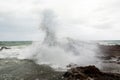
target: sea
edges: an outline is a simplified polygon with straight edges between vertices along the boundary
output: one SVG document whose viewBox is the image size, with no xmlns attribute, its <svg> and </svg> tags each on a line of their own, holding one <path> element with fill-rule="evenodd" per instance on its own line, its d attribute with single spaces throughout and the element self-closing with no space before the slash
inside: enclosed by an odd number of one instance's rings
<svg viewBox="0 0 120 80">
<path fill-rule="evenodd" d="M 0 53 L 0 58 L 12 58 L 17 56 L 18 54 L 19 56 L 20 51 L 28 46 L 30 46 L 32 43 L 32 41 L 0 41 L 0 48 L 1 46 Z M 2 49 L 2 47 L 6 47 L 5 48 Z M 4 49 L 7 48 L 9 49 Z"/>
<path fill-rule="evenodd" d="M 32 44 L 32 42 L 39 42 L 37 41 L 0 41 L 0 46 L 7 46 L 11 47 L 14 46 L 27 46 Z M 100 44 L 107 45 L 120 45 L 120 40 L 97 40 L 99 41 L 95 41 L 96 42 Z M 93 41 L 93 42 L 94 42 L 94 41 Z"/>
<path fill-rule="evenodd" d="M 17 46 L 28 45 L 32 44 L 32 41 L 0 41 L 0 46 Z"/>
<path fill-rule="evenodd" d="M 68 63 L 71 59 L 71 61 L 75 61 L 77 60 L 72 60 L 74 55 L 72 54 L 71 53 L 71 52 L 78 56 L 77 54 L 81 54 L 79 55 L 83 57 L 79 57 L 84 60 L 85 57 L 90 57 L 92 61 L 93 57 L 92 59 L 93 56 L 87 56 L 89 52 L 91 54 L 89 55 L 93 55 L 96 53 L 94 52 L 96 48 L 94 47 L 97 47 L 85 42 L 80 42 L 75 40 L 70 40 L 69 38 L 67 43 L 64 43 L 65 41 L 61 44 L 57 44 L 57 46 L 52 47 L 44 45 L 41 45 L 39 41 L 0 41 L 0 47 L 6 47 L 10 49 L 2 49 L 0 52 L 0 58 L 17 58 L 19 57 L 21 59 L 25 59 L 27 55 L 27 59 L 30 59 L 32 55 L 33 56 L 37 57 L 34 55 L 41 56 L 38 59 L 42 58 L 42 60 L 39 61 L 42 61 L 43 60 L 44 63 L 47 63 L 47 61 L 49 62 L 56 63 L 54 57 L 58 58 L 58 62 L 60 63 L 60 62 L 64 63 L 60 60 L 63 59 L 69 58 L 68 59 Z M 92 41 L 92 42 L 103 45 L 118 45 L 120 44 L 120 40 L 99 40 L 97 41 Z M 65 53 L 69 53 L 71 55 L 69 55 Z M 41 53 L 40 54 L 40 55 L 37 54 Z M 75 58 L 77 58 L 76 55 Z M 47 43 L 48 44 L 51 42 Z M 60 48 L 57 47 L 59 46 Z M 50 59 L 52 58 L 53 60 Z M 44 56 L 44 60 L 43 58 Z M 59 55 L 60 54 L 62 55 Z M 46 57 L 47 56 L 49 57 Z M 66 62 L 67 64 L 67 61 Z"/>
<path fill-rule="evenodd" d="M 40 48 L 36 48 L 41 46 L 41 45 L 39 41 L 0 41 L 0 47 L 3 48 L 1 47 L 6 47 L 10 49 L 2 49 L 0 52 L 0 58 L 14 58 L 19 57 L 17 56 L 21 54 L 20 53 L 24 54 L 26 50 L 27 47 L 27 53 L 29 54 L 31 54 L 31 52 L 32 50 L 30 50 L 30 53 L 29 53 L 29 49 L 31 49 L 33 49 L 35 52 L 35 48 L 38 49 Z M 91 41 L 102 45 L 120 45 L 120 40 L 100 40 L 96 41 Z M 77 54 L 77 48 L 78 47 L 73 46 L 78 44 L 79 46 L 79 42 L 77 41 L 73 41 L 75 40 L 71 41 L 70 40 L 69 44 L 64 45 L 67 46 L 65 45 L 70 46 L 68 47 L 72 49 L 69 49 L 75 53 L 76 52 Z M 81 45 L 81 41 L 80 44 L 80 46 L 86 46 L 86 43 L 85 45 Z M 44 52 L 43 50 L 43 54 L 46 50 L 48 50 L 48 53 L 49 51 L 49 49 L 46 49 Z M 51 56 L 47 54 L 46 55 L 42 54 L 45 56 Z M 89 48 L 88 43 L 87 45 L 88 50 Z M 64 53 L 62 52 L 60 52 L 64 54 L 61 55 L 65 56 Z M 51 54 L 54 56 L 56 54 Z M 51 49 L 50 49 L 51 52 L 53 50 Z M 32 47 L 32 48 L 28 48 L 28 47 Z M 86 49 L 85 52 L 82 53 L 86 53 Z M 38 45 L 33 44 L 35 43 Z M 55 47 L 54 51 L 56 49 Z M 52 57 L 53 56 L 50 57 L 51 59 Z M 76 49 L 73 48 L 75 47 Z M 72 48 L 71 46 L 72 44 Z M 48 47 L 50 48 L 52 47 Z M 68 56 L 70 56 L 69 54 Z M 73 49 L 75 50 L 72 50 Z"/>
<path fill-rule="evenodd" d="M 94 46 L 89 43 L 68 39 L 68 43 L 61 44 L 57 44 L 53 46 L 50 46 L 45 44 L 41 45 L 39 41 L 0 41 L 0 48 L 5 47 L 2 49 L 0 49 L 0 80 L 62 80 L 62 77 L 58 77 L 64 73 L 61 73 L 67 69 L 63 68 L 68 65 L 66 64 L 72 64 L 72 66 L 77 66 L 72 63 L 69 62 L 71 61 L 76 62 L 76 63 L 80 63 L 79 65 L 81 66 L 95 64 L 99 69 L 101 66 L 101 62 L 93 56 L 95 56 L 95 54 L 96 46 Z M 118 45 L 120 44 L 120 40 L 104 40 L 100 41 L 94 41 L 92 42 L 98 43 L 102 45 Z M 120 72 L 120 66 L 118 65 L 112 64 L 108 64 L 108 65 L 105 63 L 107 65 L 107 69 L 112 70 L 112 72 L 116 71 Z M 76 52 L 80 50 L 80 53 Z M 109 66 L 114 66 L 114 68 L 112 67 Z M 106 65 L 105 68 L 106 70 Z"/>
</svg>

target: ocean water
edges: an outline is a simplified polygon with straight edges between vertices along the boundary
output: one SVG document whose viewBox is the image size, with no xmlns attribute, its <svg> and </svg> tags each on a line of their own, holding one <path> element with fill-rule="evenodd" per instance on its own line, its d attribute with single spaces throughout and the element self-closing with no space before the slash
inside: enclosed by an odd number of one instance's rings
<svg viewBox="0 0 120 80">
<path fill-rule="evenodd" d="M 0 50 L 0 58 L 16 58 L 19 54 L 21 51 L 22 50 L 24 49 L 28 46 L 32 44 L 32 41 L 0 41 L 0 48 L 5 47 L 10 48 L 8 49 L 4 49 Z"/>
<path fill-rule="evenodd" d="M 120 40 L 101 40 L 96 42 L 100 43 L 98 44 L 107 45 L 120 45 Z"/>
<path fill-rule="evenodd" d="M 86 43 L 85 41 L 85 43 L 80 41 L 69 39 L 67 40 L 68 42 L 65 41 L 61 43 L 56 43 L 56 45 L 54 46 L 48 46 L 49 42 L 46 44 L 41 44 L 41 42 L 37 41 L 31 42 L 33 41 L 0 41 L 0 47 L 6 47 L 10 49 L 2 49 L 0 52 L 0 58 L 3 59 L 14 59 L 12 58 L 21 59 L 26 59 L 33 60 L 35 63 L 40 64 L 48 64 L 53 67 L 56 68 L 60 67 L 64 67 L 69 64 L 74 63 L 79 63 L 83 65 L 88 65 L 86 64 L 90 63 L 88 62 L 93 63 L 94 61 L 93 55 L 95 54 L 94 51 L 93 52 L 95 46 L 92 44 Z M 90 54 L 92 55 L 88 55 L 88 53 Z M 84 64 L 83 63 L 83 59 L 84 60 Z M 91 60 L 87 59 L 90 58 Z"/>
<path fill-rule="evenodd" d="M 97 59 L 92 55 L 93 56 L 88 56 L 88 52 L 91 51 L 91 47 L 92 47 L 90 43 L 88 43 L 80 42 L 75 40 L 70 43 L 69 41 L 69 45 L 71 45 L 66 49 L 68 50 L 72 49 L 74 51 L 76 50 L 77 52 L 77 49 L 73 49 L 76 48 L 78 48 L 79 51 L 79 48 L 81 52 L 82 49 L 84 51 L 79 55 L 77 55 L 77 57 L 74 55 L 67 56 L 69 55 L 64 52 L 64 53 L 61 51 L 60 50 L 64 48 L 60 48 L 60 49 L 56 46 L 58 48 L 54 48 L 54 46 L 49 47 L 46 48 L 46 46 L 42 45 L 37 41 L 32 43 L 32 41 L 1 41 L 0 43 L 0 47 L 5 46 L 11 49 L 4 49 L 0 51 L 0 80 L 35 80 L 58 80 L 58 78 L 57 76 L 63 74 L 59 72 L 54 72 L 51 68 L 47 66 L 45 66 L 37 65 L 37 64 L 41 64 L 44 62 L 44 63 L 49 62 L 49 65 L 50 66 L 54 68 L 54 70 L 60 71 L 65 69 L 58 66 L 57 66 L 50 64 L 51 63 L 57 64 L 56 63 L 63 65 L 62 64 L 62 63 L 67 65 L 69 61 L 66 61 L 66 57 L 69 58 L 68 60 L 71 60 L 71 56 L 73 58 L 78 58 L 79 63 L 86 63 L 84 64 L 89 65 L 92 63 L 87 62 L 87 60 L 92 61 Z M 107 71 L 116 72 L 116 69 L 119 74 L 120 70 L 120 66 L 112 63 L 108 64 L 104 63 L 106 64 L 102 64 L 103 68 L 101 70 L 103 69 L 105 72 L 105 70 Z M 120 42 L 115 40 L 116 41 L 97 41 L 97 43 L 105 42 L 105 46 L 107 42 L 108 44 L 111 42 L 115 44 L 119 44 Z M 23 59 L 19 59 L 19 55 L 25 56 L 24 57 Z M 99 65 L 97 65 L 97 67 L 101 66 L 101 64 Z M 80 48 L 77 47 L 75 47 L 79 45 Z M 33 56 L 33 52 L 37 54 L 35 54 Z M 89 60 L 92 58 L 94 58 L 93 60 Z M 31 54 L 32 54 L 30 58 L 29 55 Z M 62 54 L 57 52 L 62 52 Z M 69 53 L 71 52 L 67 51 L 65 51 Z M 40 47 L 40 46 L 44 46 L 45 47 Z M 59 80 L 61 80 L 61 78 L 59 78 Z M 78 57 L 81 56 L 83 57 Z M 82 47 L 80 47 L 81 45 Z M 92 50 L 94 50 L 93 48 Z M 99 63 L 98 61 L 97 63 Z M 68 44 L 67 45 L 68 47 Z M 65 45 L 64 46 L 65 48 Z M 75 46 L 72 46 L 73 45 Z M 58 68 L 55 68 L 56 67 Z M 55 76 L 57 77 L 54 77 Z M 53 79 L 54 78 L 56 79 Z"/>
<path fill-rule="evenodd" d="M 94 47 L 97 47 L 95 46 L 93 47 L 93 45 L 92 45 L 88 43 L 81 42 L 74 40 L 76 41 L 71 41 L 64 45 L 60 45 L 60 49 L 58 46 L 53 47 L 53 45 L 51 49 L 51 47 L 47 47 L 47 49 L 45 45 L 41 45 L 40 42 L 36 41 L 35 43 L 35 40 L 32 44 L 32 41 L 0 41 L 0 47 L 4 47 L 3 46 L 10 48 L 11 49 L 4 49 L 0 51 L 0 58 L 13 58 L 28 59 L 32 59 L 36 61 L 36 63 L 40 64 L 43 63 L 47 63 L 52 64 L 50 63 L 54 64 L 58 63 L 63 64 L 63 63 L 67 65 L 68 64 L 73 61 L 73 63 L 79 61 L 82 65 L 82 61 L 86 62 L 86 65 L 90 63 L 89 62 L 90 60 L 86 58 L 91 58 L 91 62 L 94 54 L 94 53 L 90 51 L 92 51 L 96 52 L 95 51 Z M 97 41 L 97 43 L 99 43 L 103 45 L 116 45 L 120 44 L 120 40 L 108 40 L 104 41 Z M 66 49 L 65 50 L 65 52 L 64 52 L 62 48 Z M 97 59 L 93 59 L 94 62 Z M 40 46 L 44 46 L 45 47 L 40 47 Z M 66 59 L 67 57 L 68 59 L 68 60 Z M 72 54 L 74 53 L 75 55 Z M 79 56 L 80 56 L 82 57 L 78 57 Z M 93 48 L 92 50 L 92 46 Z M 56 59 L 57 57 L 57 61 Z M 78 60 L 76 59 L 78 58 Z M 69 54 L 66 54 L 67 53 Z"/>
<path fill-rule="evenodd" d="M 31 45 L 33 41 L 0 41 L 0 46 L 9 46 L 9 47 L 12 47 L 12 46 L 28 46 L 28 45 Z M 95 41 L 96 43 L 103 44 L 103 45 L 120 45 L 120 40 L 98 40 L 98 41 Z M 34 41 L 34 42 L 38 42 L 38 41 Z M 93 42 L 94 42 L 94 41 Z"/>
<path fill-rule="evenodd" d="M 32 41 L 0 41 L 0 46 L 19 46 L 24 45 L 28 45 L 32 44 Z"/>
<path fill-rule="evenodd" d="M 40 64 L 48 64 L 53 67 L 56 68 L 60 67 L 64 67 L 69 64 L 76 64 L 83 65 L 94 64 L 98 63 L 96 62 L 97 60 L 95 56 L 97 55 L 95 53 L 96 49 L 96 45 L 95 45 L 91 43 L 77 40 L 69 39 L 71 38 L 67 39 L 65 40 L 67 41 L 60 42 L 55 44 L 54 46 L 48 45 L 50 42 L 49 42 L 46 44 L 42 44 L 42 43 L 38 41 L 34 41 L 32 44 L 32 41 L 2 41 L 0 42 L 0 46 L 3 47 L 3 46 L 11 49 L 4 49 L 0 51 L 0 58 L 3 59 L 15 58 L 20 59 L 29 59 L 34 61 L 35 63 Z"/>
</svg>

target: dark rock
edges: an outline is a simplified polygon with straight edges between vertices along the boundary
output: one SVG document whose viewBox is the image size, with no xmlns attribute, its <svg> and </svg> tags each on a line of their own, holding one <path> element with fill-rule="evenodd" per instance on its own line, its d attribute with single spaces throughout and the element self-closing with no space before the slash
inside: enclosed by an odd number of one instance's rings
<svg viewBox="0 0 120 80">
<path fill-rule="evenodd" d="M 120 45 L 98 45 L 99 48 L 101 53 L 103 53 L 105 55 L 112 57 L 120 56 Z"/>
<path fill-rule="evenodd" d="M 77 67 L 69 69 L 63 76 L 65 80 L 120 80 L 120 74 L 114 73 L 108 73 L 102 72 L 97 68 L 94 66 L 88 66 L 84 67 Z"/>
<path fill-rule="evenodd" d="M 4 46 L 0 48 L 0 51 L 4 49 L 12 49 Z"/>
</svg>

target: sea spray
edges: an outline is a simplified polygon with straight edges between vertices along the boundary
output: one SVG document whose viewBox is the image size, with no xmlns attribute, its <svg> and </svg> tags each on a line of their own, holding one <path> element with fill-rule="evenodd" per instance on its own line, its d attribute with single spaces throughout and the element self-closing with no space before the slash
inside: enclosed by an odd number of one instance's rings
<svg viewBox="0 0 120 80">
<path fill-rule="evenodd" d="M 57 44 L 56 41 L 57 43 L 56 38 L 56 33 L 55 35 L 56 31 L 56 28 L 57 24 L 56 20 L 55 16 L 56 17 L 53 11 L 49 10 L 45 10 L 44 12 L 43 10 L 42 19 L 42 20 L 40 28 L 41 29 L 45 32 L 45 36 L 46 35 L 44 39 L 43 44 L 45 44 L 49 46 L 53 46 Z"/>
<path fill-rule="evenodd" d="M 35 61 L 36 63 L 41 64 L 48 64 L 52 66 L 64 67 L 69 64 L 74 63 L 72 64 L 83 65 L 89 65 L 98 63 L 96 62 L 97 60 L 96 55 L 97 45 L 93 43 L 85 41 L 75 40 L 71 38 L 68 37 L 60 41 L 56 36 L 57 36 L 56 33 L 57 30 L 56 29 L 57 25 L 56 20 L 56 16 L 55 16 L 53 11 L 49 10 L 45 10 L 42 15 L 42 20 L 40 28 L 45 34 L 44 39 L 42 42 L 37 42 L 33 43 L 30 47 L 26 49 L 26 52 L 23 52 L 26 54 L 21 53 L 23 54 L 19 55 L 19 58 L 27 59 L 31 59 Z"/>
</svg>

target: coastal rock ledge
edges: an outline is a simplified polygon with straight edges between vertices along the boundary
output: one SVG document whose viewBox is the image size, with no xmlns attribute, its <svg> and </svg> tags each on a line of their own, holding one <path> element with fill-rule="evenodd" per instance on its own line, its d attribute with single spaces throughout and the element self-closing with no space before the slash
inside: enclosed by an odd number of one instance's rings
<svg viewBox="0 0 120 80">
<path fill-rule="evenodd" d="M 69 69 L 68 71 L 63 74 L 63 79 L 66 80 L 120 80 L 120 74 L 116 73 L 110 73 L 102 72 L 97 68 L 93 65 L 91 66 L 81 67 L 77 67 Z"/>
</svg>

